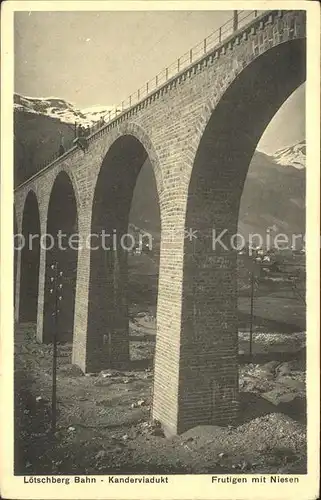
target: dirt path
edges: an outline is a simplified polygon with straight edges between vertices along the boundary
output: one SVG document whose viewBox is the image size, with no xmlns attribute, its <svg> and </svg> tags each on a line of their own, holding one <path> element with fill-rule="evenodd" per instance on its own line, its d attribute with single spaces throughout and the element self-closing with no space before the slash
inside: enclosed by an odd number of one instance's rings
<svg viewBox="0 0 321 500">
<path fill-rule="evenodd" d="M 51 346 L 36 344 L 33 325 L 19 325 L 16 330 L 15 353 L 15 396 L 16 449 L 15 471 L 19 474 L 60 474 L 157 473 L 224 473 L 239 472 L 250 473 L 305 472 L 305 402 L 304 357 L 296 355 L 286 362 L 276 360 L 261 364 L 240 362 L 241 409 L 239 421 L 235 427 L 199 426 L 177 437 L 165 438 L 159 425 L 150 421 L 153 376 L 152 359 L 154 348 L 154 337 L 148 334 L 148 325 L 132 331 L 131 352 L 133 362 L 131 371 L 106 370 L 97 375 L 83 375 L 77 367 L 71 365 L 71 345 L 59 345 L 58 376 L 58 430 L 53 438 L 50 433 L 51 366 Z M 297 350 L 301 348 L 303 340 L 296 339 Z"/>
</svg>

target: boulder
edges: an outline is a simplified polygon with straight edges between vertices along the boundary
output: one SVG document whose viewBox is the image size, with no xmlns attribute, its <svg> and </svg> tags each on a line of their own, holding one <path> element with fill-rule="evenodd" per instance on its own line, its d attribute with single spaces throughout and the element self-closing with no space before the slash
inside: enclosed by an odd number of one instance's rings
<svg viewBox="0 0 321 500">
<path fill-rule="evenodd" d="M 59 371 L 65 376 L 74 378 L 79 377 L 84 375 L 82 371 L 78 366 L 71 364 L 66 364 L 60 368 Z"/>
<path fill-rule="evenodd" d="M 278 375 L 286 375 L 290 374 L 293 369 L 291 365 L 291 362 L 284 362 L 278 366 L 276 371 Z"/>
<path fill-rule="evenodd" d="M 272 390 L 261 394 L 261 398 L 262 397 L 276 406 L 282 403 L 287 403 L 291 402 L 297 397 L 297 393 L 296 392 L 280 391 L 280 389 L 276 388 Z"/>
</svg>

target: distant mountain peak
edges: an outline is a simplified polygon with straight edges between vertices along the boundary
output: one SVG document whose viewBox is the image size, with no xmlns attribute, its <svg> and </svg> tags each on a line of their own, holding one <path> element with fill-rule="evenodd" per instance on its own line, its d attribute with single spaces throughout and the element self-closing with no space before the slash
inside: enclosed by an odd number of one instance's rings
<svg viewBox="0 0 321 500">
<path fill-rule="evenodd" d="M 273 154 L 273 159 L 277 164 L 287 166 L 291 166 L 298 169 L 304 169 L 306 165 L 306 142 L 307 141 L 303 140 L 293 145 L 278 150 Z"/>
<path fill-rule="evenodd" d="M 80 109 L 71 103 L 61 98 L 53 97 L 38 98 L 25 96 L 15 93 L 14 96 L 14 108 L 16 112 L 23 111 L 29 113 L 39 114 L 51 117 L 65 123 L 70 123 L 74 124 L 76 122 L 84 126 L 90 126 L 99 120 L 108 118 L 108 113 L 114 109 L 114 106 L 96 106 Z"/>
</svg>

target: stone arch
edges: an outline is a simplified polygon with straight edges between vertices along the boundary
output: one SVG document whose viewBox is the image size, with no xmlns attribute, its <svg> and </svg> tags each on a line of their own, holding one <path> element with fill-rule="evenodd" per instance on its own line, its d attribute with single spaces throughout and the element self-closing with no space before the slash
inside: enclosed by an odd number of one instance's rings
<svg viewBox="0 0 321 500">
<path fill-rule="evenodd" d="M 108 151 L 112 146 L 115 141 L 121 136 L 130 135 L 136 138 L 142 145 L 146 151 L 150 162 L 154 172 L 156 183 L 158 196 L 160 200 L 163 189 L 163 177 L 160 163 L 157 152 L 149 136 L 142 126 L 135 122 L 131 121 L 132 122 L 126 122 L 121 124 L 116 128 L 110 131 L 111 141 L 107 151 L 104 152 L 103 157 L 108 153 Z"/>
<path fill-rule="evenodd" d="M 58 170 L 60 171 L 57 171 L 56 175 L 52 184 L 51 191 L 52 191 L 55 182 L 58 176 L 62 173 L 66 174 L 68 177 L 71 184 L 76 204 L 77 215 L 78 213 L 79 215 L 81 205 L 82 203 L 82 197 L 80 193 L 79 182 L 78 184 L 77 178 L 73 171 L 69 166 L 63 165 L 64 166 Z"/>
<path fill-rule="evenodd" d="M 179 413 L 179 429 L 184 430 L 194 423 L 226 423 L 234 417 L 237 409 L 238 375 L 236 267 L 236 252 L 231 243 L 232 234 L 236 234 L 240 201 L 249 165 L 259 139 L 275 113 L 285 101 L 305 80 L 305 39 L 295 39 L 272 47 L 253 59 L 229 84 L 222 94 L 213 98 L 212 104 L 208 105 L 200 122 L 198 143 L 190 178 L 186 211 L 185 226 L 197 230 L 197 239 L 191 242 L 185 239 L 184 250 L 182 317 L 181 351 L 184 361 L 180 374 L 180 392 L 185 395 Z M 198 398 L 203 404 L 197 404 Z"/>
<path fill-rule="evenodd" d="M 92 235 L 110 234 L 109 239 L 105 239 L 105 248 L 91 249 L 87 331 L 88 371 L 96 371 L 104 366 L 113 365 L 129 361 L 128 316 L 128 280 L 127 257 L 128 253 L 124 245 L 129 249 L 133 242 L 129 237 L 121 238 L 128 233 L 129 214 L 134 190 L 138 176 L 145 161 L 149 159 L 153 170 L 158 194 L 162 191 L 162 182 L 160 166 L 155 152 L 147 136 L 140 126 L 132 123 L 125 124 L 114 131 L 111 144 L 105 154 L 98 174 L 92 201 L 91 230 Z"/>
<path fill-rule="evenodd" d="M 47 212 L 47 220 L 46 229 L 47 239 L 46 243 L 44 304 L 43 317 L 43 341 L 48 342 L 52 340 L 53 325 L 52 316 L 54 306 L 54 302 L 50 282 L 53 272 L 50 266 L 54 263 L 58 263 L 59 270 L 63 272 L 63 277 L 62 281 L 63 287 L 61 296 L 62 300 L 59 306 L 59 341 L 72 341 L 74 319 L 75 297 L 76 282 L 77 276 L 78 242 L 77 237 L 73 237 L 70 241 L 71 235 L 77 235 L 78 231 L 78 214 L 76 194 L 72 180 L 68 172 L 61 170 L 56 176 L 51 188 Z"/>
<path fill-rule="evenodd" d="M 278 46 L 281 50 L 290 43 L 294 52 L 297 45 L 299 54 L 302 50 L 305 50 L 306 38 L 297 38 L 292 40 L 284 41 L 280 43 L 273 39 L 273 45 L 265 50 L 250 57 L 238 61 L 234 61 L 234 66 L 233 71 L 229 72 L 224 80 L 218 89 L 214 89 L 210 96 L 206 100 L 198 121 L 195 127 L 194 134 L 189 149 L 192 154 L 188 156 L 194 158 L 206 128 L 216 107 L 225 93 L 242 74 L 250 67 L 254 64 L 257 59 L 261 59 L 264 54 L 269 54 L 275 50 Z M 191 171 L 193 164 L 193 160 L 192 159 L 188 162 Z"/>
<path fill-rule="evenodd" d="M 30 189 L 26 195 L 24 203 L 22 223 L 23 248 L 21 250 L 21 263 L 20 286 L 19 317 L 19 321 L 24 322 L 35 322 L 37 317 L 37 307 L 39 279 L 40 251 L 40 220 L 38 200 L 34 190 Z"/>
</svg>

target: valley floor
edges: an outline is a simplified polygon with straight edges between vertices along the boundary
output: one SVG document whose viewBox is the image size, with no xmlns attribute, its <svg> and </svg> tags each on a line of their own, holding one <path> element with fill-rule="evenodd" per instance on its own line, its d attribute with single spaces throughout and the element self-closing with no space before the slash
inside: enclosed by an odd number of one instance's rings
<svg viewBox="0 0 321 500">
<path fill-rule="evenodd" d="M 150 421 L 153 375 L 152 361 L 155 343 L 153 318 L 143 314 L 131 320 L 131 363 L 126 371 L 107 370 L 95 375 L 83 375 L 79 369 L 71 364 L 71 344 L 59 345 L 58 372 L 58 426 L 54 438 L 50 432 L 51 364 L 52 349 L 50 345 L 39 345 L 35 340 L 35 326 L 30 324 L 17 325 L 15 336 L 15 474 L 45 474 L 178 473 L 306 473 L 305 356 L 305 332 L 279 333 L 256 332 L 254 336 L 254 358 L 248 359 L 248 332 L 240 332 L 240 397 L 241 403 L 239 420 L 234 427 L 199 426 L 173 438 L 165 438 L 159 425 Z"/>
</svg>

